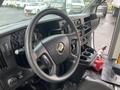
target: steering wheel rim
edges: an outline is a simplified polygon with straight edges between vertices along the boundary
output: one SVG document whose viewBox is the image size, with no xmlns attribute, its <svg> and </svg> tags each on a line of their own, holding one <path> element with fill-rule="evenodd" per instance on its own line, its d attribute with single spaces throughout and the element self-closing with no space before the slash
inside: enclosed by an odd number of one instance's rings
<svg viewBox="0 0 120 90">
<path fill-rule="evenodd" d="M 51 82 L 60 82 L 65 80 L 69 78 L 75 71 L 79 63 L 80 53 L 80 47 L 81 43 L 80 41 L 79 34 L 75 26 L 68 16 L 62 11 L 57 9 L 51 8 L 49 9 L 43 10 L 43 11 L 39 13 L 33 18 L 31 22 L 28 26 L 25 33 L 25 51 L 28 62 L 34 72 L 41 78 L 46 81 Z M 71 38 L 75 39 L 76 37 L 77 43 L 77 58 L 75 55 L 75 59 L 72 66 L 68 72 L 63 75 L 58 77 L 55 73 L 56 69 L 54 68 L 56 68 L 56 64 L 54 60 L 51 57 L 49 53 L 48 48 L 46 51 L 45 44 L 43 46 L 43 44 L 46 40 L 42 42 L 39 43 L 38 47 L 36 47 L 33 51 L 32 46 L 32 35 L 36 25 L 37 25 L 38 21 L 43 17 L 47 15 L 50 15 L 48 14 L 53 14 L 61 17 L 69 24 L 72 30 L 74 30 L 74 35 L 73 33 L 71 34 L 67 34 L 67 36 L 66 38 L 66 34 L 65 36 L 63 35 L 59 35 L 51 37 L 52 38 L 64 38 L 67 42 L 69 41 L 68 38 L 67 39 L 68 36 L 70 40 L 72 40 Z M 44 56 L 45 59 L 50 63 L 52 63 L 53 66 L 52 70 L 54 73 L 55 74 L 48 75 L 44 72 L 42 70 L 38 65 L 36 62 L 36 59 L 39 58 L 36 53 L 36 52 L 40 54 L 46 53 L 48 56 Z M 67 50 L 65 47 L 66 51 L 67 51 L 70 46 L 69 44 L 67 48 Z M 48 58 L 49 57 L 49 59 L 48 60 Z M 38 50 L 39 49 L 41 50 Z M 68 55 L 68 52 L 67 53 Z M 49 61 L 48 61 L 49 60 L 51 60 Z"/>
</svg>

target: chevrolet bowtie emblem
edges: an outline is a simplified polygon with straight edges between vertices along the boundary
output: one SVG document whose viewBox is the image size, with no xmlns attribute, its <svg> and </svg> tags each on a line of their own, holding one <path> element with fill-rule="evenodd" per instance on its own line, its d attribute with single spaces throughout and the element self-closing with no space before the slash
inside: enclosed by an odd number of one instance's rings
<svg viewBox="0 0 120 90">
<path fill-rule="evenodd" d="M 60 54 L 63 53 L 64 49 L 65 48 L 63 43 L 58 43 L 57 46 L 57 50 Z"/>
</svg>

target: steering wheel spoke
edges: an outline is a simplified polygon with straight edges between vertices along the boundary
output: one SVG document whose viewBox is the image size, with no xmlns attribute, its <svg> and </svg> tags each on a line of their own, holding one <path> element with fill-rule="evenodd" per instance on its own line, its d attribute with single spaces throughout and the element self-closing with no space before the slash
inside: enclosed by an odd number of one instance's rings
<svg viewBox="0 0 120 90">
<path fill-rule="evenodd" d="M 47 54 L 42 56 L 45 62 L 46 62 L 46 66 L 49 70 L 49 73 L 52 77 L 52 75 L 56 75 L 57 66 L 54 61 L 51 57 L 49 53 L 47 53 Z"/>
<path fill-rule="evenodd" d="M 68 63 L 69 62 L 75 63 L 77 59 L 77 55 L 71 53 L 68 59 Z"/>
<path fill-rule="evenodd" d="M 56 75 L 57 67 L 55 63 L 53 63 L 53 65 L 49 71 L 49 75 L 51 76 Z"/>
<path fill-rule="evenodd" d="M 77 59 L 77 55 L 75 55 L 71 53 L 70 57 L 73 59 Z"/>
<path fill-rule="evenodd" d="M 47 53 L 46 55 L 42 55 L 42 59 L 44 60 L 45 64 L 45 65 L 49 70 L 49 75 L 51 76 L 55 75 L 54 76 L 56 75 L 57 66 L 49 54 Z"/>
<path fill-rule="evenodd" d="M 34 49 L 33 55 L 35 60 L 37 61 L 38 59 L 39 58 L 43 60 L 44 64 L 47 68 L 52 68 L 52 72 L 55 71 L 57 70 L 55 70 L 56 66 L 51 56 L 44 46 L 43 47 L 42 43 L 39 43 Z"/>
<path fill-rule="evenodd" d="M 34 58 L 33 56 L 34 60 L 36 60 L 41 56 L 46 53 L 47 53 L 47 51 L 44 46 L 43 46 L 41 42 L 34 48 L 33 53 Z"/>
<path fill-rule="evenodd" d="M 78 37 L 77 37 L 75 32 L 68 34 L 67 35 L 70 41 L 74 40 L 78 40 Z"/>
</svg>

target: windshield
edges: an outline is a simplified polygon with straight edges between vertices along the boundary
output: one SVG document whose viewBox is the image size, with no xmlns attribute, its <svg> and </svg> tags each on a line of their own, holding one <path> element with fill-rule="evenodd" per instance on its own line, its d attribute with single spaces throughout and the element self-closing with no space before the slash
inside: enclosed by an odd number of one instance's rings
<svg viewBox="0 0 120 90">
<path fill-rule="evenodd" d="M 52 2 L 59 3 L 61 3 L 65 1 L 63 0 L 52 0 Z"/>
<path fill-rule="evenodd" d="M 68 15 L 73 14 L 81 14 L 84 9 L 90 5 L 93 1 L 94 0 L 4 0 L 4 2 L 3 2 L 1 7 L 0 8 L 0 26 L 8 25 L 13 23 L 23 21 L 29 19 L 30 19 L 35 15 L 41 11 L 47 8 L 53 7 L 51 8 L 57 8 L 62 10 L 68 14 Z"/>
</svg>

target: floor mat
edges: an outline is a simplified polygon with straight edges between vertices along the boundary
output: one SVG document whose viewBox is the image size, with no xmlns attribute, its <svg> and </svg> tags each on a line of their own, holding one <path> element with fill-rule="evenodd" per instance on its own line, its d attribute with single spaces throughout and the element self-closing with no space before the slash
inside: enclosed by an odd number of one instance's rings
<svg viewBox="0 0 120 90">
<path fill-rule="evenodd" d="M 102 71 L 101 78 L 102 80 L 115 85 L 119 85 L 120 87 L 120 76 L 116 75 L 113 71 L 112 68 L 112 64 L 116 61 L 113 59 L 109 60 L 107 56 L 103 57 L 105 58 L 105 63 Z"/>
</svg>

